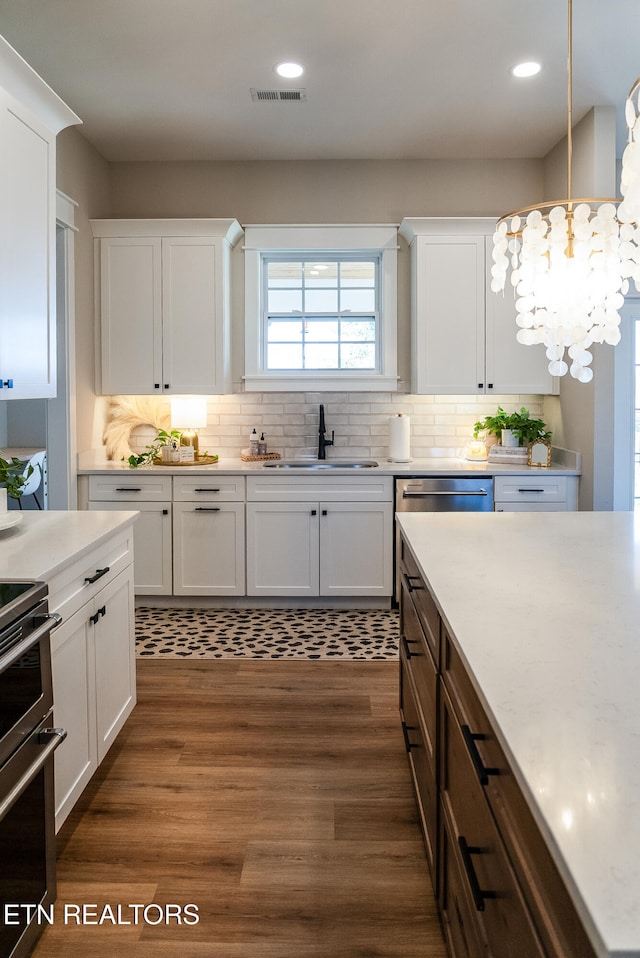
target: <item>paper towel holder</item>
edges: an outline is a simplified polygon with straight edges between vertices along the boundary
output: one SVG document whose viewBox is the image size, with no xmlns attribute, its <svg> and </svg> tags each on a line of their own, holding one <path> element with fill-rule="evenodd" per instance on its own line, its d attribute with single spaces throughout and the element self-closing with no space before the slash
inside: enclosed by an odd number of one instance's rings
<svg viewBox="0 0 640 958">
<path fill-rule="evenodd" d="M 409 435 L 406 436 L 407 446 L 407 455 L 398 454 L 393 456 L 391 448 L 387 461 L 394 463 L 406 464 L 412 462 L 412 458 L 409 453 Z M 398 413 L 390 418 L 390 427 L 392 421 L 404 419 L 408 423 L 410 422 L 410 418 L 402 413 Z"/>
</svg>

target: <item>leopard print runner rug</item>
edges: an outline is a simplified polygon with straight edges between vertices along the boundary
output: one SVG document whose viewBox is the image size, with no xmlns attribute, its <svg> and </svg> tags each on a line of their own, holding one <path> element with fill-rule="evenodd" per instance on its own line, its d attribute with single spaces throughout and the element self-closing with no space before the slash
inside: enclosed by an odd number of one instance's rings
<svg viewBox="0 0 640 958">
<path fill-rule="evenodd" d="M 399 621 L 398 610 L 346 611 L 324 610 L 204 609 L 158 609 L 136 608 L 136 654 L 140 657 L 200 658 L 307 659 L 321 659 L 380 660 L 397 658 Z"/>
</svg>

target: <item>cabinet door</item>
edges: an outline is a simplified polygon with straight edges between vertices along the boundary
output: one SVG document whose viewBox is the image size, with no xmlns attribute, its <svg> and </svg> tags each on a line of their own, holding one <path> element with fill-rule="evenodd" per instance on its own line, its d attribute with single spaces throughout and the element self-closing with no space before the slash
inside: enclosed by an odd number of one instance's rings
<svg viewBox="0 0 640 958">
<path fill-rule="evenodd" d="M 162 239 L 163 293 L 163 379 L 165 390 L 179 394 L 219 393 L 224 391 L 224 375 L 226 366 L 222 300 L 218 287 L 222 282 L 222 270 L 218 260 L 222 256 L 221 241 L 206 237 L 172 237 Z"/>
<path fill-rule="evenodd" d="M 319 588 L 319 506 L 317 502 L 249 502 L 247 506 L 247 595 L 317 596 Z"/>
<path fill-rule="evenodd" d="M 136 594 L 145 595 L 172 595 L 172 537 L 171 502 L 123 501 L 112 502 L 90 500 L 87 505 L 90 510 L 119 511 L 124 510 L 136 510 L 140 513 L 133 527 L 134 549 L 134 577 Z"/>
<path fill-rule="evenodd" d="M 175 595 L 245 595 L 244 559 L 244 503 L 236 502 L 205 503 L 201 505 L 194 502 L 173 502 L 173 568 L 174 574 L 173 591 Z"/>
<path fill-rule="evenodd" d="M 101 590 L 94 600 L 95 610 L 90 622 L 95 650 L 96 720 L 98 762 L 101 762 L 136 703 L 134 598 L 133 570 L 130 566 Z"/>
<path fill-rule="evenodd" d="M 55 188 L 55 137 L 22 107 L 0 89 L 0 208 L 3 214 L 0 229 L 0 387 L 0 399 L 50 398 L 56 396 L 55 273 L 53 267 L 55 248 L 54 192 Z"/>
<path fill-rule="evenodd" d="M 320 595 L 390 596 L 393 589 L 393 562 L 392 555 L 393 509 L 392 503 L 359 503 L 321 502 L 320 507 L 321 514 L 320 529 Z"/>
<path fill-rule="evenodd" d="M 97 767 L 97 754 L 94 677 L 95 666 L 90 617 L 93 611 L 93 602 L 88 602 L 52 632 L 52 661 L 54 696 L 54 724 L 66 730 L 67 737 L 55 752 L 55 791 L 56 831 L 60 828 Z"/>
<path fill-rule="evenodd" d="M 164 389 L 162 369 L 162 315 L 161 240 L 157 237 L 109 237 L 99 240 L 100 310 L 101 320 L 102 376 L 101 392 L 105 394 L 157 394 Z"/>
<path fill-rule="evenodd" d="M 483 236 L 429 236 L 416 238 L 413 248 L 413 388 L 417 393 L 462 394 L 485 392 L 485 342 L 484 337 L 485 253 Z"/>
<path fill-rule="evenodd" d="M 518 343 L 516 339 L 517 330 L 515 300 L 512 288 L 509 283 L 503 293 L 493 293 L 490 287 L 490 271 L 492 263 L 492 238 L 486 237 L 486 260 L 487 264 L 486 295 L 486 379 L 493 384 L 493 392 L 505 394 L 530 393 L 549 394 L 559 391 L 558 381 L 549 374 L 547 354 L 543 345 L 527 346 Z"/>
</svg>

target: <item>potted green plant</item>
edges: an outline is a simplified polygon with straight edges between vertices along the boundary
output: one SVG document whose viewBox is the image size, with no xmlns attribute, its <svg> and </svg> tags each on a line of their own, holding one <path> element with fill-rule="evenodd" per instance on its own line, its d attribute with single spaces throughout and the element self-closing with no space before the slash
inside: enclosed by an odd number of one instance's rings
<svg viewBox="0 0 640 958">
<path fill-rule="evenodd" d="M 163 446 L 178 444 L 180 439 L 180 430 L 176 429 L 169 431 L 160 429 L 153 444 L 145 446 L 145 452 L 139 455 L 130 455 L 127 460 L 131 468 L 136 468 L 142 465 L 148 465 L 152 464 L 154 460 L 160 457 Z"/>
<path fill-rule="evenodd" d="M 524 407 L 512 413 L 508 413 L 499 405 L 496 415 L 486 416 L 484 420 L 476 422 L 474 426 L 474 438 L 478 438 L 480 432 L 484 431 L 493 436 L 503 445 L 527 445 L 537 439 L 543 439 L 547 441 L 551 435 L 542 419 L 531 418 L 530 412 Z M 509 433 L 515 437 L 515 442 L 510 440 Z"/>
<path fill-rule="evenodd" d="M 33 471 L 33 467 L 29 465 L 26 469 L 23 461 L 13 456 L 10 461 L 0 457 L 0 487 L 6 488 L 7 494 L 10 498 L 21 499 L 23 487 Z"/>
</svg>

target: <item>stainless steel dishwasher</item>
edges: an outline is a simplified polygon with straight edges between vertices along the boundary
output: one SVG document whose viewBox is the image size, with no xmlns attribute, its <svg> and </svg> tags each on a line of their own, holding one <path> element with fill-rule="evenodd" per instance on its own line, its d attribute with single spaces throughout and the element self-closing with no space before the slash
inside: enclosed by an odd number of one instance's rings
<svg viewBox="0 0 640 958">
<path fill-rule="evenodd" d="M 442 477 L 422 478 L 413 478 L 396 478 L 396 496 L 395 509 L 397 513 L 408 512 L 493 512 L 493 477 Z M 398 559 L 399 551 L 399 530 L 396 529 L 395 544 L 396 568 L 395 585 L 395 600 L 399 599 Z"/>
</svg>

